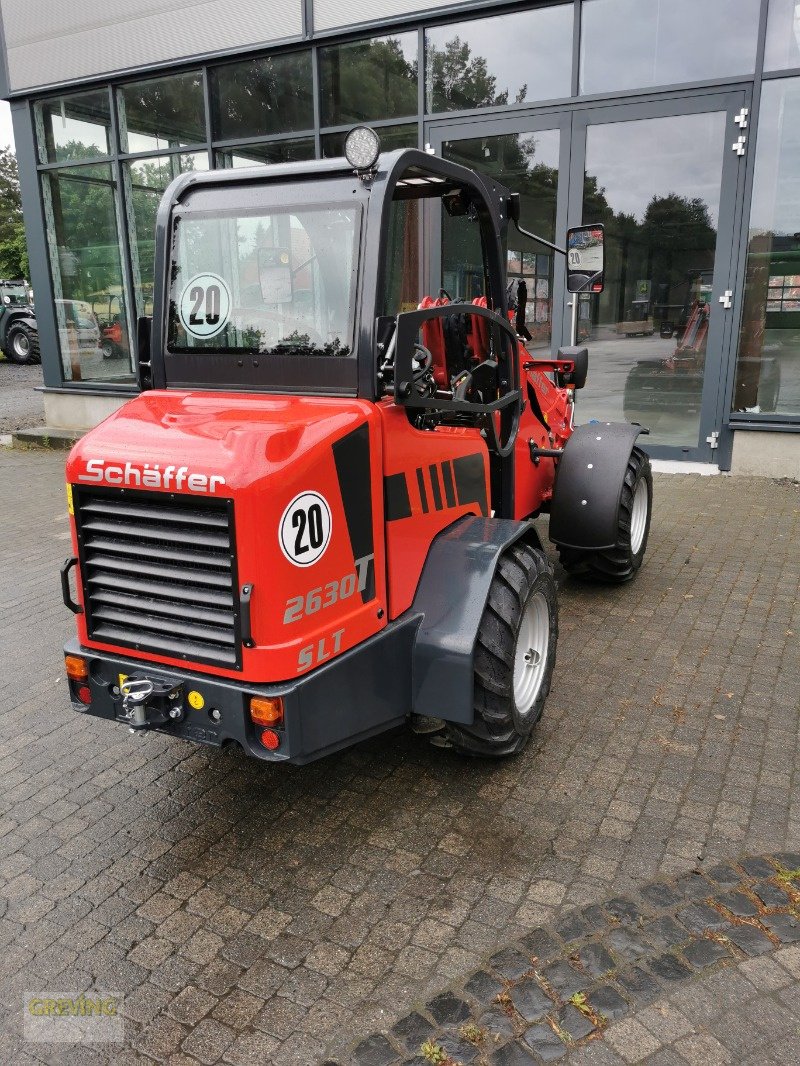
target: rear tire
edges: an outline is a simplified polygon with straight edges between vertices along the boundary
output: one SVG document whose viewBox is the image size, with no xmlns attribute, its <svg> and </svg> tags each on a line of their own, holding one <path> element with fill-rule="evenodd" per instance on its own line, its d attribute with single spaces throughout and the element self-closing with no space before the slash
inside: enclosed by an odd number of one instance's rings
<svg viewBox="0 0 800 1066">
<path fill-rule="evenodd" d="M 29 365 L 40 362 L 40 358 L 38 334 L 34 329 L 22 322 L 17 322 L 10 325 L 6 339 L 5 354 L 8 360 L 18 365 Z"/>
<path fill-rule="evenodd" d="M 543 552 L 520 540 L 508 549 L 499 560 L 477 635 L 474 682 L 474 723 L 470 726 L 447 723 L 447 738 L 454 749 L 465 755 L 496 757 L 515 754 L 522 749 L 540 717 L 550 688 L 555 661 L 558 626 L 557 590 L 551 566 Z"/>
<path fill-rule="evenodd" d="M 570 574 L 612 584 L 623 583 L 631 580 L 642 566 L 647 545 L 652 514 L 653 486 L 650 458 L 639 448 L 634 447 L 628 462 L 622 489 L 618 517 L 618 538 L 614 548 L 598 551 L 587 551 L 559 546 L 559 556 L 563 567 Z"/>
</svg>

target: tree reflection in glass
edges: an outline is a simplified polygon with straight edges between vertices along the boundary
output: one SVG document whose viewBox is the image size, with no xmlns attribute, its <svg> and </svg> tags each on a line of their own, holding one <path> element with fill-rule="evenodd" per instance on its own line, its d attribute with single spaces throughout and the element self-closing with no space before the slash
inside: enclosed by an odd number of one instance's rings
<svg viewBox="0 0 800 1066">
<path fill-rule="evenodd" d="M 583 222 L 604 222 L 606 229 L 605 292 L 599 297 L 583 297 L 579 304 L 578 339 L 591 341 L 591 367 L 587 384 L 579 399 L 579 418 L 638 421 L 651 429 L 650 443 L 697 448 L 709 340 L 720 312 L 711 301 L 717 233 L 726 114 L 718 112 L 588 126 L 583 205 Z"/>
</svg>

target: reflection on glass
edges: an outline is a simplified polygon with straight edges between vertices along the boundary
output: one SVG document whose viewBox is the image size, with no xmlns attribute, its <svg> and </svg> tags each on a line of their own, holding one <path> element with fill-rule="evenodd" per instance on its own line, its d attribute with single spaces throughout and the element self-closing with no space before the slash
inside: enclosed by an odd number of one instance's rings
<svg viewBox="0 0 800 1066">
<path fill-rule="evenodd" d="M 100 380 L 120 382 L 132 381 L 128 320 L 119 237 L 116 187 L 109 164 L 56 170 L 42 175 L 43 189 L 60 349 L 65 379 L 75 381 Z"/>
<path fill-rule="evenodd" d="M 208 169 L 207 152 L 149 158 L 125 163 L 124 169 L 129 228 L 131 236 L 131 256 L 134 280 L 135 300 L 138 315 L 152 315 L 156 214 L 163 192 L 172 180 L 181 173 Z"/>
<path fill-rule="evenodd" d="M 441 291 L 438 296 L 447 300 L 460 301 L 472 301 L 486 296 L 487 289 L 482 241 L 479 227 L 466 216 L 451 216 L 444 210 L 442 216 L 442 270 Z"/>
<path fill-rule="evenodd" d="M 77 161 L 111 154 L 111 116 L 108 90 L 102 90 L 49 99 L 35 104 L 35 116 L 40 162 Z"/>
<path fill-rule="evenodd" d="M 770 0 L 765 51 L 764 66 L 766 70 L 778 70 L 800 66 L 800 0 Z"/>
<path fill-rule="evenodd" d="M 446 142 L 443 147 L 444 157 L 493 177 L 521 195 L 521 224 L 549 241 L 555 241 L 555 232 L 559 153 L 559 132 L 554 129 L 527 134 L 510 134 Z M 508 239 L 508 279 L 515 284 L 511 295 L 526 300 L 525 319 L 530 338 L 526 343 L 531 351 L 550 347 L 552 327 L 553 256 L 542 252 L 542 247 L 510 228 Z M 454 235 L 445 222 L 445 245 L 448 257 L 452 259 L 457 255 L 456 249 L 449 249 L 447 242 Z"/>
<path fill-rule="evenodd" d="M 125 165 L 126 187 L 133 215 L 133 242 L 132 247 L 137 307 L 140 314 L 151 314 L 154 259 L 156 213 L 163 193 L 171 181 L 180 174 L 195 171 L 204 171 L 208 169 L 207 153 L 199 152 L 153 158 L 131 162 Z"/>
<path fill-rule="evenodd" d="M 209 170 L 208 153 L 205 151 L 189 153 L 181 153 L 179 157 L 180 161 L 180 172 L 184 173 L 192 171 L 205 171 Z"/>
<path fill-rule="evenodd" d="M 705 0 L 701 8 L 695 0 L 654 0 L 644 5 L 639 0 L 584 0 L 582 7 L 580 74 L 580 92 L 589 94 L 700 80 L 708 80 L 751 73 L 755 67 L 758 22 L 761 0 Z"/>
<path fill-rule="evenodd" d="M 293 138 L 278 141 L 244 145 L 231 147 L 216 153 L 217 167 L 228 168 L 238 168 L 309 160 L 315 158 L 315 143 L 313 138 Z"/>
<path fill-rule="evenodd" d="M 320 79 L 321 125 L 332 126 L 401 117 L 417 113 L 417 34 L 412 32 L 319 49 Z"/>
<path fill-rule="evenodd" d="M 800 78 L 765 82 L 762 88 L 756 160 L 750 222 L 746 280 L 733 401 L 734 412 L 800 415 L 800 177 Z"/>
<path fill-rule="evenodd" d="M 180 147 L 206 140 L 204 99 L 202 75 L 199 71 L 124 85 L 118 91 L 120 141 L 123 152 L 148 152 Z"/>
<path fill-rule="evenodd" d="M 255 137 L 312 129 L 314 125 L 311 58 L 310 51 L 272 55 L 263 58 L 225 65 L 211 70 L 212 125 L 215 138 L 224 139 Z"/>
<path fill-rule="evenodd" d="M 425 31 L 426 51 L 426 111 L 439 112 L 518 103 L 569 96 L 571 92 L 573 5 L 564 4 L 500 16 L 429 28 Z"/>
<path fill-rule="evenodd" d="M 373 127 L 379 135 L 382 153 L 402 148 L 416 148 L 418 144 L 418 130 L 416 122 L 398 125 L 382 127 L 377 125 Z M 323 134 L 321 138 L 321 149 L 323 158 L 336 158 L 344 155 L 344 143 L 348 132 L 342 131 L 337 133 Z"/>
<path fill-rule="evenodd" d="M 599 297 L 586 297 L 579 302 L 579 340 L 590 338 L 592 359 L 587 385 L 580 395 L 579 412 L 581 422 L 593 419 L 640 421 L 652 430 L 647 443 L 697 447 L 709 326 L 718 312 L 711 300 L 727 114 L 720 112 L 597 125 L 588 127 L 583 210 L 584 223 L 605 223 L 605 292 Z"/>
<path fill-rule="evenodd" d="M 209 217 L 176 219 L 167 343 L 172 351 L 254 352 L 278 356 L 348 356 L 352 349 L 352 296 L 359 209 L 351 205 L 276 211 L 264 215 L 219 213 Z"/>
<path fill-rule="evenodd" d="M 385 259 L 386 268 L 385 288 L 379 314 L 393 317 L 399 313 L 415 310 L 422 299 L 420 268 L 421 257 L 420 240 L 420 223 L 419 200 L 393 200 L 390 209 L 387 248 Z"/>
</svg>

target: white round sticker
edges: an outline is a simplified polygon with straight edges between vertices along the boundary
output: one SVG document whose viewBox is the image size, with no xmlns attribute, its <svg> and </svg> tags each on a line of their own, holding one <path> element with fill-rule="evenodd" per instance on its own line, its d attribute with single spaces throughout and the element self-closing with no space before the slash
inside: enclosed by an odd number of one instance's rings
<svg viewBox="0 0 800 1066">
<path fill-rule="evenodd" d="M 331 510 L 324 497 L 314 491 L 306 491 L 295 497 L 284 511 L 279 528 L 279 539 L 282 550 L 287 559 L 295 565 L 304 567 L 316 563 L 324 554 L 330 541 L 332 526 Z"/>
<path fill-rule="evenodd" d="M 196 274 L 186 285 L 180 297 L 179 308 L 180 319 L 187 332 L 198 338 L 209 338 L 220 332 L 225 326 L 229 318 L 231 307 L 230 289 L 224 279 L 215 273 Z"/>
</svg>

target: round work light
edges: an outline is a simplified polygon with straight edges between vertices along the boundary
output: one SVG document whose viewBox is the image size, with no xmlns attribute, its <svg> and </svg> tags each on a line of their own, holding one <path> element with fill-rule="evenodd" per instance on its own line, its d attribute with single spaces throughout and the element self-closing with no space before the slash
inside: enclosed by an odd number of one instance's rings
<svg viewBox="0 0 800 1066">
<path fill-rule="evenodd" d="M 346 159 L 355 170 L 361 171 L 373 169 L 380 152 L 380 139 L 374 130 L 366 126 L 356 126 L 348 133 L 345 141 L 344 150 Z"/>
</svg>

